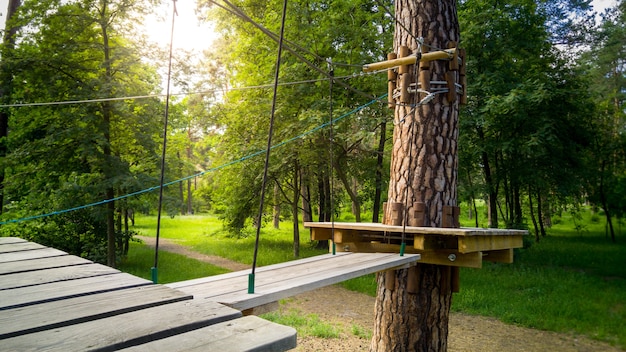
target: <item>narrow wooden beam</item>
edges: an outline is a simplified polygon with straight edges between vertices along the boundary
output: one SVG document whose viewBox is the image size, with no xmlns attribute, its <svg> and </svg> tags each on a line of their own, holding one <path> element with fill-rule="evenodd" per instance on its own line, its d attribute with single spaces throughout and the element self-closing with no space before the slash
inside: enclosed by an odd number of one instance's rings
<svg viewBox="0 0 626 352">
<path fill-rule="evenodd" d="M 408 56 L 408 57 L 374 63 L 363 65 L 363 72 L 371 72 L 379 70 L 388 69 L 393 67 L 397 67 L 403 65 L 409 65 L 414 64 L 418 61 L 415 55 Z M 446 49 L 446 50 L 430 52 L 422 55 L 419 61 L 451 60 L 453 56 L 456 48 L 452 49 Z"/>
</svg>

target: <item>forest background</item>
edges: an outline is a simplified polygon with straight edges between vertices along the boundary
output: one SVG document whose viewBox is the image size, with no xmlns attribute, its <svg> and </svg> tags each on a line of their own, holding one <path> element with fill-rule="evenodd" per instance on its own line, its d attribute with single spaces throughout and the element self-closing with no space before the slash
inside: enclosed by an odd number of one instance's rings
<svg viewBox="0 0 626 352">
<path fill-rule="evenodd" d="M 134 212 L 153 213 L 157 206 L 166 105 L 162 84 L 167 80 L 168 49 L 149 41 L 141 29 L 145 18 L 165 0 L 10 1 L 0 56 L 0 194 L 2 235 L 19 236 L 114 266 L 128 250 Z M 626 1 L 598 15 L 587 0 L 512 0 L 506 1 L 466 0 L 457 2 L 463 48 L 467 48 L 468 104 L 460 112 L 459 163 L 459 196 L 465 210 L 491 227 L 530 228 L 537 242 L 546 235 L 554 212 L 575 212 L 585 204 L 605 220 L 608 239 L 618 243 L 617 226 L 626 212 L 626 75 Z M 379 221 L 389 173 L 390 137 L 394 122 L 386 103 L 386 73 L 361 74 L 361 65 L 384 60 L 391 47 L 394 24 L 392 1 L 341 0 L 333 1 L 290 1 L 280 75 L 269 188 L 263 222 L 278 224 L 281 218 L 293 220 L 294 256 L 298 256 L 299 221 L 328 221 L 342 211 L 351 211 L 355 221 Z M 178 48 L 172 55 L 171 84 L 165 162 L 164 210 L 170 215 L 210 212 L 219 215 L 233 236 L 246 236 L 258 209 L 264 149 L 268 134 L 272 79 L 275 68 L 281 1 L 232 1 L 199 0 L 196 8 L 201 19 L 213 22 L 218 36 L 201 56 Z M 477 202 L 486 204 L 487 214 L 477 213 Z"/>
</svg>

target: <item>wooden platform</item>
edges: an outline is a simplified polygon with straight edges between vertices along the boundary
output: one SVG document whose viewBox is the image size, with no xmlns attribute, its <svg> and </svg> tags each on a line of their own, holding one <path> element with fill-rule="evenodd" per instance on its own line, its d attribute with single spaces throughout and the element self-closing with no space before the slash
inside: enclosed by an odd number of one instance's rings
<svg viewBox="0 0 626 352">
<path fill-rule="evenodd" d="M 236 272 L 204 278 L 168 284 L 167 286 L 192 295 L 197 298 L 201 298 L 221 303 L 242 311 L 274 302 L 300 293 L 368 274 L 413 265 L 420 259 L 420 254 L 408 254 L 401 256 L 397 253 L 356 253 L 342 252 L 335 255 L 329 254 L 267 266 L 261 267 L 256 270 L 255 279 L 255 294 L 248 294 L 248 277 L 250 270 Z"/>
<path fill-rule="evenodd" d="M 16 238 L 0 237 L 0 351 L 79 351 L 88 350 L 111 351 L 129 348 L 139 351 L 285 351 L 296 347 L 296 333 L 294 329 L 266 321 L 256 317 L 243 317 L 241 312 L 210 300 L 193 298 L 190 294 L 151 282 L 68 254 L 60 251 Z"/>
<path fill-rule="evenodd" d="M 372 252 L 397 253 L 404 233 L 404 238 L 407 245 L 405 252 L 421 254 L 420 263 L 424 263 L 451 266 L 481 268 L 483 260 L 508 263 L 513 263 L 513 249 L 523 247 L 523 236 L 528 235 L 526 230 L 470 228 L 446 228 L 399 226 L 387 225 L 376 223 L 357 223 L 305 222 L 304 226 L 311 229 L 311 240 L 334 240 L 337 251 L 368 253 Z"/>
</svg>

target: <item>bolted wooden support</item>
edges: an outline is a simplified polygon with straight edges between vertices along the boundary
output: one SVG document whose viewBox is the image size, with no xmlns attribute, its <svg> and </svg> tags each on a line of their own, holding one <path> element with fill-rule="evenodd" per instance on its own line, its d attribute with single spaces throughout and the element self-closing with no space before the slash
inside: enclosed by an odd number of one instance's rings
<svg viewBox="0 0 626 352">
<path fill-rule="evenodd" d="M 442 209 L 442 228 L 460 228 L 459 215 L 460 217 L 460 207 L 454 206 L 446 206 L 444 205 Z"/>
<path fill-rule="evenodd" d="M 426 204 L 421 202 L 414 202 L 412 210 L 409 214 L 408 221 L 408 226 L 419 227 L 424 226 L 426 213 Z"/>
<path fill-rule="evenodd" d="M 392 202 L 387 204 L 387 209 L 386 224 L 390 225 L 401 226 L 403 221 L 404 204 L 397 202 Z"/>
<path fill-rule="evenodd" d="M 420 71 L 419 72 L 419 80 L 421 89 L 425 91 L 430 91 L 430 83 L 431 77 L 430 66 L 429 61 L 422 60 L 419 64 Z M 421 49 L 422 56 L 428 53 L 428 49 L 426 46 L 422 46 Z M 427 93 L 424 93 L 423 99 Z"/>
<path fill-rule="evenodd" d="M 410 103 L 410 97 L 409 90 L 410 82 L 409 65 L 405 64 L 400 66 L 398 72 L 400 76 L 400 102 L 404 104 Z M 406 46 L 400 46 L 398 56 L 400 58 L 409 57 L 409 48 Z"/>
<path fill-rule="evenodd" d="M 395 275 L 395 271 L 393 270 L 389 270 L 385 272 L 386 277 L 385 278 L 385 288 L 392 291 L 395 290 L 396 280 Z"/>
<path fill-rule="evenodd" d="M 414 294 L 418 292 L 419 290 L 419 284 L 421 272 L 419 266 L 413 266 L 408 269 L 407 288 L 407 292 Z"/>
<path fill-rule="evenodd" d="M 395 108 L 395 99 L 393 98 L 393 94 L 396 88 L 397 84 L 397 75 L 396 71 L 392 68 L 391 68 L 389 69 L 388 70 L 388 108 L 393 109 Z M 397 58 L 397 54 L 393 53 L 389 53 L 387 56 L 388 60 L 393 60 Z"/>
</svg>

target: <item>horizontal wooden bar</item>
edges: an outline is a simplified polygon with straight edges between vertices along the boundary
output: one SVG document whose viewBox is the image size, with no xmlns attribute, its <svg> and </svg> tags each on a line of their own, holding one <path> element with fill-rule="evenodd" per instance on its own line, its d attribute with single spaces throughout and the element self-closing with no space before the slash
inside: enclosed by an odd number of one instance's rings
<svg viewBox="0 0 626 352">
<path fill-rule="evenodd" d="M 405 65 L 410 65 L 414 64 L 418 61 L 416 55 L 412 55 L 406 57 L 374 63 L 363 65 L 363 72 L 371 72 L 379 70 L 388 69 L 394 67 Z M 449 60 L 453 58 L 456 48 L 451 48 L 453 49 L 448 49 L 439 51 L 435 51 L 422 54 L 419 61 L 433 61 L 438 60 L 445 59 Z"/>
</svg>

